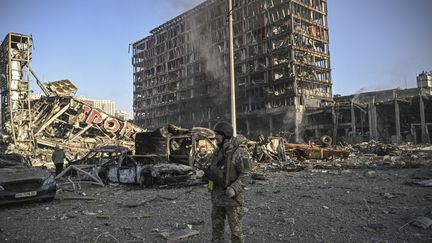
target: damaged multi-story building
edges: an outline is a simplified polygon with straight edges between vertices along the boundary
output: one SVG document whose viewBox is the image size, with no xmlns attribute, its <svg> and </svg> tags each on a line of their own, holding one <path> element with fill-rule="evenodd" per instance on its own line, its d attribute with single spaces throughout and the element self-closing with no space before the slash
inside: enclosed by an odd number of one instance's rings
<svg viewBox="0 0 432 243">
<path fill-rule="evenodd" d="M 356 143 L 368 140 L 378 140 L 383 142 L 396 144 L 409 142 L 414 143 L 430 143 L 432 140 L 432 71 L 428 72 L 423 72 L 417 76 L 417 87 L 406 89 L 394 89 L 377 91 L 360 93 L 352 95 L 335 97 L 335 132 L 334 137 L 341 141 L 352 143 Z"/>
<path fill-rule="evenodd" d="M 253 137 L 260 135 L 279 134 L 297 141 L 302 140 L 304 126 L 309 122 L 308 115 L 332 102 L 332 83 L 330 70 L 329 42 L 327 20 L 327 0 L 236 0 L 232 11 L 233 15 L 237 126 L 240 133 Z M 150 35 L 133 43 L 134 91 L 134 121 L 146 128 L 154 128 L 172 123 L 185 127 L 201 126 L 210 128 L 219 120 L 229 120 L 230 115 L 229 80 L 229 53 L 227 11 L 227 0 L 208 0 L 194 8 L 153 29 Z M 315 126 L 316 131 L 324 130 L 326 135 L 332 132 L 332 112 L 324 116 L 329 120 L 329 125 Z"/>
</svg>

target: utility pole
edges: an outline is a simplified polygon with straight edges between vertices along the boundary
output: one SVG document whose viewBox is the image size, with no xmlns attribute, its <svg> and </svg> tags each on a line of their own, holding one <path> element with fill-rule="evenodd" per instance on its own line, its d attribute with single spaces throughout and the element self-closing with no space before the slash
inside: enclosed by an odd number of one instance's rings
<svg viewBox="0 0 432 243">
<path fill-rule="evenodd" d="M 237 137 L 236 120 L 236 114 L 235 85 L 234 62 L 234 58 L 233 37 L 233 9 L 232 0 L 228 0 L 228 8 L 229 30 L 229 46 L 230 72 L 230 76 L 231 98 L 231 121 L 233 129 L 233 137 Z"/>
</svg>

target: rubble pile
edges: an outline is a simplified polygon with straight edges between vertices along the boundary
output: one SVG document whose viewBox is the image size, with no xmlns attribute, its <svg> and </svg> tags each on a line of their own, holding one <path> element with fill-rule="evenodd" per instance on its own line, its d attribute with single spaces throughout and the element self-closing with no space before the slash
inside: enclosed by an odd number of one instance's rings
<svg viewBox="0 0 432 243">
<path fill-rule="evenodd" d="M 358 153 L 365 154 L 375 154 L 381 156 L 388 155 L 393 156 L 397 156 L 401 155 L 401 151 L 397 145 L 390 144 L 386 144 L 371 140 L 372 141 L 360 143 L 353 146 L 352 147 L 353 151 Z"/>
<path fill-rule="evenodd" d="M 270 137 L 266 140 L 261 138 L 256 141 L 251 141 L 250 151 L 254 162 L 253 171 L 273 171 L 277 170 L 292 171 L 298 171 L 306 168 L 329 169 L 368 168 L 414 168 L 428 166 L 432 166 L 432 146 L 423 145 L 401 145 L 385 144 L 374 141 L 366 142 L 354 145 L 340 146 L 330 146 L 326 144 L 319 145 L 313 144 L 290 144 L 285 139 L 277 137 Z"/>
<path fill-rule="evenodd" d="M 34 158 L 35 165 L 40 165 L 50 160 L 52 149 L 57 145 L 61 145 L 65 151 L 66 155 L 69 160 L 77 156 L 81 157 L 91 149 L 97 145 L 114 144 L 122 145 L 132 149 L 134 148 L 134 135 L 139 132 L 146 130 L 131 123 L 110 115 L 83 102 L 71 96 L 44 96 L 39 99 L 32 102 L 32 114 L 34 127 L 33 131 L 35 142 L 35 147 L 30 147 L 32 143 L 15 143 L 7 148 L 8 152 L 12 151 L 21 153 Z"/>
<path fill-rule="evenodd" d="M 321 164 L 325 163 L 330 164 L 335 161 L 339 161 L 347 158 L 350 154 L 350 150 L 343 147 L 335 146 L 331 146 L 327 143 L 323 143 L 322 145 L 310 144 L 290 144 L 286 139 L 279 137 L 269 137 L 266 139 L 260 137 L 257 142 L 250 142 L 250 149 L 253 161 L 255 161 L 254 170 L 277 170 L 296 171 L 315 164 Z"/>
<path fill-rule="evenodd" d="M 0 90 L 2 95 L 1 106 L 1 144 L 0 149 L 4 152 L 21 154 L 32 158 L 33 165 L 41 165 L 51 160 L 52 149 L 57 145 L 63 146 L 68 161 L 76 156 L 84 154 L 97 145 L 112 143 L 124 145 L 133 150 L 134 142 L 134 135 L 138 132 L 146 131 L 144 129 L 97 109 L 75 97 L 77 89 L 69 80 L 63 80 L 45 83 L 38 79 L 34 72 L 30 67 L 31 56 L 32 36 L 15 33 L 9 33 L 0 45 Z M 30 75 L 32 75 L 43 92 L 40 98 L 31 98 Z"/>
</svg>

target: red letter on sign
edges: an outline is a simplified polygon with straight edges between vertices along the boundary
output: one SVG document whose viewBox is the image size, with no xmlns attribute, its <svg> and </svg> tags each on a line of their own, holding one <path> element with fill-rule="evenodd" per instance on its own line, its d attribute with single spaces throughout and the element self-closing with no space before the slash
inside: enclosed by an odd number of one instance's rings
<svg viewBox="0 0 432 243">
<path fill-rule="evenodd" d="M 80 122 L 84 122 L 86 120 L 86 116 L 91 110 L 91 108 L 89 106 L 83 105 L 83 109 L 81 113 L 79 114 L 79 118 Z"/>
<path fill-rule="evenodd" d="M 125 124 L 122 130 L 123 136 L 127 138 L 131 138 L 134 135 L 135 131 L 133 126 L 126 122 L 125 123 Z"/>
<path fill-rule="evenodd" d="M 100 124 L 103 120 L 102 116 L 100 112 L 94 109 L 93 109 L 87 119 L 86 122 L 88 124 L 94 123 L 95 124 Z"/>
<path fill-rule="evenodd" d="M 118 131 L 119 130 L 121 126 L 118 120 L 112 117 L 108 117 L 104 122 L 104 129 L 105 129 L 110 132 L 114 133 Z"/>
</svg>

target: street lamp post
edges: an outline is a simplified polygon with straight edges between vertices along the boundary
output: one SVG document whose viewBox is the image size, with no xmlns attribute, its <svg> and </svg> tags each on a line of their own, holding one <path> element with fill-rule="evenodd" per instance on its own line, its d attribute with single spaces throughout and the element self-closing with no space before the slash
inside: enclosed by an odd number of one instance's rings
<svg viewBox="0 0 432 243">
<path fill-rule="evenodd" d="M 228 0 L 228 8 L 229 30 L 229 49 L 230 71 L 230 79 L 231 101 L 231 121 L 233 129 L 233 137 L 237 137 L 236 120 L 236 114 L 235 85 L 234 62 L 234 58 L 233 37 L 233 11 L 232 0 Z"/>
</svg>

